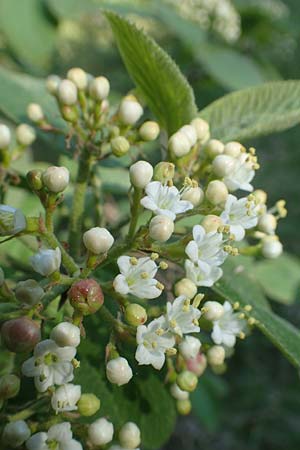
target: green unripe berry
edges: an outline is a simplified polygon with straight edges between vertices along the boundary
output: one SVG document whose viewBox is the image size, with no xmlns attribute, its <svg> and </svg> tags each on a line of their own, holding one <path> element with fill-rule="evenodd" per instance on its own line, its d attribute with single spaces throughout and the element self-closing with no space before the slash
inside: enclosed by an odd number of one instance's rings
<svg viewBox="0 0 300 450">
<path fill-rule="evenodd" d="M 188 398 L 187 400 L 178 400 L 176 403 L 177 410 L 179 414 L 183 415 L 187 415 L 191 412 L 192 406 L 191 402 Z"/>
<path fill-rule="evenodd" d="M 14 397 L 18 395 L 20 388 L 20 380 L 16 375 L 10 374 L 9 374 L 2 376 L 0 379 L 0 399 L 9 399 Z"/>
<path fill-rule="evenodd" d="M 179 374 L 176 381 L 181 390 L 192 392 L 196 389 L 198 381 L 198 378 L 193 372 L 186 370 Z"/>
<path fill-rule="evenodd" d="M 79 414 L 88 417 L 94 415 L 100 408 L 101 403 L 99 398 L 94 395 L 95 394 L 90 393 L 88 394 L 82 394 L 77 404 Z"/>
<path fill-rule="evenodd" d="M 125 310 L 125 318 L 128 324 L 132 325 L 133 326 L 138 326 L 144 324 L 147 320 L 147 313 L 144 307 L 143 307 L 138 304 L 133 303 L 128 305 Z"/>
<path fill-rule="evenodd" d="M 130 148 L 130 144 L 127 139 L 123 136 L 120 136 L 113 138 L 111 141 L 112 152 L 115 156 L 120 157 L 124 155 L 128 152 Z"/>
</svg>

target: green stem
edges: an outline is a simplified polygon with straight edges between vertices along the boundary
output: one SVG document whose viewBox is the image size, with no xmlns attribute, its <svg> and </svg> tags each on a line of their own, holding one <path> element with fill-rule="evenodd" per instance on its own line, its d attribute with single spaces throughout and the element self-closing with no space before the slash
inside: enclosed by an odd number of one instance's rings
<svg viewBox="0 0 300 450">
<path fill-rule="evenodd" d="M 33 415 L 38 412 L 39 408 L 47 404 L 49 400 L 49 397 L 44 397 L 39 399 L 38 399 L 35 404 L 15 414 L 11 415 L 8 416 L 9 421 L 12 422 L 19 420 L 25 420 L 32 416 Z"/>
<path fill-rule="evenodd" d="M 43 232 L 45 233 L 41 233 L 41 237 L 45 240 L 50 247 L 54 249 L 58 246 L 60 248 L 62 257 L 62 261 L 64 266 L 70 274 L 72 274 L 76 273 L 79 269 L 79 268 L 73 259 L 64 248 L 60 243 L 54 234 L 49 232 Z"/>
<path fill-rule="evenodd" d="M 85 148 L 81 154 L 79 162 L 72 207 L 70 222 L 69 241 L 71 254 L 76 260 L 80 255 L 81 238 L 82 230 L 83 220 L 85 205 L 85 198 L 90 176 L 90 173 L 93 161 L 91 156 Z"/>
<path fill-rule="evenodd" d="M 128 238 L 131 242 L 133 238 L 136 230 L 138 220 L 138 216 L 140 208 L 140 202 L 142 194 L 142 190 L 137 188 L 134 188 L 132 205 L 131 210 L 131 219 L 128 234 Z"/>
</svg>

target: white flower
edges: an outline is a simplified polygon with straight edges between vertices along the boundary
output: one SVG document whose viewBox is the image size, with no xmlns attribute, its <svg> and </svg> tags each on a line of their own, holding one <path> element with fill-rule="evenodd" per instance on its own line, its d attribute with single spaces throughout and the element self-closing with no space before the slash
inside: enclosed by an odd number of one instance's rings
<svg viewBox="0 0 300 450">
<path fill-rule="evenodd" d="M 230 303 L 226 301 L 223 306 L 224 310 L 224 313 L 219 320 L 213 322 L 213 330 L 211 336 L 215 344 L 223 344 L 227 347 L 233 347 L 236 341 L 236 337 L 245 329 L 246 324 L 245 320 L 238 317 L 239 313 L 234 312 Z"/>
<path fill-rule="evenodd" d="M 81 386 L 72 384 L 64 384 L 56 389 L 51 398 L 51 402 L 52 408 L 57 412 L 55 413 L 66 411 L 73 411 L 78 409 L 76 405 L 80 398 L 81 394 Z"/>
<path fill-rule="evenodd" d="M 11 448 L 16 448 L 22 445 L 30 436 L 31 432 L 28 426 L 24 420 L 16 420 L 18 421 L 11 422 L 5 425 L 3 432 L 1 441 L 7 445 Z"/>
<path fill-rule="evenodd" d="M 158 181 L 153 181 L 155 182 L 151 182 L 147 185 L 145 190 L 147 195 L 141 200 L 141 204 L 147 209 L 153 211 L 155 215 L 165 215 L 169 217 L 173 220 L 175 220 L 177 214 L 183 213 L 193 208 L 193 204 L 189 201 L 181 200 L 181 194 L 175 186 L 170 187 L 165 185 Z"/>
<path fill-rule="evenodd" d="M 183 295 L 176 298 L 172 303 L 170 302 L 167 303 L 167 309 L 166 318 L 169 326 L 173 333 L 183 336 L 183 334 L 198 332 L 201 330 L 198 324 L 198 320 L 201 314 L 199 310 L 190 304 L 190 300 Z"/>
<path fill-rule="evenodd" d="M 139 298 L 151 299 L 156 298 L 161 294 L 162 287 L 155 278 L 158 268 L 155 262 L 148 257 L 144 257 L 138 259 L 127 256 L 120 256 L 117 261 L 121 274 L 117 275 L 113 283 L 114 289 L 119 293 L 123 295 L 131 294 Z"/>
<path fill-rule="evenodd" d="M 76 353 L 76 349 L 73 347 L 58 347 L 56 343 L 51 339 L 47 339 L 38 343 L 35 348 L 33 356 L 24 362 L 22 366 L 22 373 L 26 376 L 34 378 L 36 389 L 41 392 L 45 392 L 50 386 L 57 385 L 61 385 L 72 381 L 73 377 L 73 368 L 72 361 Z"/>
<path fill-rule="evenodd" d="M 245 234 L 245 229 L 249 229 L 256 226 L 258 221 L 257 212 L 257 208 L 255 202 L 250 200 L 246 197 L 240 199 L 230 194 L 227 199 L 224 210 L 221 214 L 220 217 L 223 223 L 230 226 L 230 232 L 235 236 L 235 240 L 240 241 L 244 238 Z"/>
<path fill-rule="evenodd" d="M 186 260 L 185 263 L 186 277 L 190 279 L 194 283 L 198 286 L 203 286 L 210 287 L 219 279 L 220 279 L 223 274 L 223 272 L 221 268 L 215 266 L 211 266 L 204 262 L 200 261 L 195 264 L 190 260 Z"/>
<path fill-rule="evenodd" d="M 193 228 L 193 240 L 191 240 L 185 248 L 185 252 L 190 259 L 195 263 L 199 261 L 204 262 L 212 266 L 217 266 L 221 265 L 226 260 L 227 254 L 223 249 L 223 234 L 215 231 L 208 232 L 200 225 L 195 225 Z"/>
<path fill-rule="evenodd" d="M 62 422 L 49 428 L 48 432 L 41 432 L 34 434 L 26 443 L 27 450 L 83 450 L 81 444 L 77 441 L 72 438 L 72 434 L 71 427 L 70 423 L 66 422 Z"/>
<path fill-rule="evenodd" d="M 107 363 L 106 368 L 106 373 L 107 377 L 110 382 L 119 386 L 126 384 L 129 382 L 133 375 L 132 370 L 127 361 L 126 358 L 120 357 L 112 359 Z"/>
<path fill-rule="evenodd" d="M 0 204 L 0 236 L 5 236 L 14 235 L 22 231 L 26 228 L 26 219 L 22 211 L 8 205 Z"/>
<path fill-rule="evenodd" d="M 38 273 L 44 276 L 48 276 L 57 271 L 58 271 L 61 264 L 61 252 L 58 246 L 55 250 L 49 249 L 43 249 L 30 258 L 30 261 L 34 270 Z"/>
<path fill-rule="evenodd" d="M 192 336 L 185 336 L 185 337 L 179 345 L 179 351 L 185 360 L 191 359 L 195 358 L 198 354 L 200 350 L 201 344 L 200 340 Z"/>
<path fill-rule="evenodd" d="M 113 424 L 104 418 L 99 418 L 89 426 L 88 431 L 88 435 L 90 440 L 93 445 L 97 446 L 101 446 L 106 444 L 110 442 L 113 438 L 114 429 Z"/>
<path fill-rule="evenodd" d="M 140 325 L 137 329 L 136 339 L 138 345 L 135 356 L 140 365 L 147 365 L 151 364 L 155 369 L 160 370 L 165 362 L 165 354 L 166 350 L 172 348 L 175 343 L 174 336 L 167 331 L 167 324 L 164 316 L 162 316 L 146 325 Z"/>
<path fill-rule="evenodd" d="M 235 158 L 231 156 L 227 155 L 221 155 L 222 158 L 226 158 L 233 163 L 232 166 L 232 170 L 228 171 L 230 172 L 224 176 L 223 180 L 230 192 L 239 189 L 251 192 L 253 191 L 253 187 L 250 183 L 254 177 L 255 173 L 253 167 L 253 163 L 249 159 L 249 154 L 243 152 L 239 157 Z M 220 158 L 219 156 L 216 158 Z"/>
<path fill-rule="evenodd" d="M 59 347 L 66 347 L 64 346 L 77 347 L 80 343 L 80 328 L 76 326 L 69 322 L 61 322 L 53 328 L 51 332 L 50 337 Z"/>
</svg>

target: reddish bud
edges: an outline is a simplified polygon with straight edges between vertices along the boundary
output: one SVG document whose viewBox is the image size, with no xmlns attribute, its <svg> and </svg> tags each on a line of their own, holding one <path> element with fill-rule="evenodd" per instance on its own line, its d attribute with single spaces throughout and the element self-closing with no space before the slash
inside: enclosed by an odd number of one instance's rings
<svg viewBox="0 0 300 450">
<path fill-rule="evenodd" d="M 32 320 L 26 317 L 22 317 L 10 320 L 5 322 L 2 326 L 1 330 L 1 334 L 3 341 L 6 346 L 10 351 L 18 353 L 31 351 L 41 338 L 40 328 L 38 324 Z"/>
<path fill-rule="evenodd" d="M 94 314 L 103 304 L 104 298 L 102 290 L 99 284 L 95 280 L 91 279 L 87 279 L 85 280 L 81 280 L 73 284 L 68 293 L 68 296 L 71 304 L 75 310 L 84 315 Z"/>
<path fill-rule="evenodd" d="M 190 359 L 186 361 L 188 370 L 194 373 L 199 377 L 202 375 L 205 370 L 207 366 L 207 360 L 205 355 L 201 353 L 197 353 L 199 354 L 195 357 L 197 358 Z"/>
</svg>

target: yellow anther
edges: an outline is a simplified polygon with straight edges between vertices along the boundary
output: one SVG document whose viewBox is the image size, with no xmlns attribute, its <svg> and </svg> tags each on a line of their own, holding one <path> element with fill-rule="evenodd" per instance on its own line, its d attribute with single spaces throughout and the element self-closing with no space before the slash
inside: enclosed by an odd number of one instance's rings
<svg viewBox="0 0 300 450">
<path fill-rule="evenodd" d="M 192 180 L 192 186 L 193 188 L 197 188 L 198 186 L 198 182 L 196 180 Z"/>
<path fill-rule="evenodd" d="M 252 147 L 250 149 L 249 147 L 249 152 L 251 155 L 255 155 L 256 153 L 256 149 Z"/>
<path fill-rule="evenodd" d="M 194 308 L 198 308 L 200 304 L 204 297 L 204 296 L 205 295 L 200 293 L 196 295 L 193 300 L 193 304 L 192 302 Z"/>
<path fill-rule="evenodd" d="M 247 313 L 248 312 L 252 311 L 253 307 L 252 306 L 248 304 L 249 305 L 245 305 L 244 309 Z"/>
<path fill-rule="evenodd" d="M 75 369 L 80 367 L 80 361 L 76 360 L 78 359 L 73 358 L 71 362 L 72 362 L 72 364 Z"/>
<path fill-rule="evenodd" d="M 159 254 L 158 253 L 154 253 L 154 251 L 151 255 L 151 260 L 153 260 L 153 261 L 159 258 Z"/>
<path fill-rule="evenodd" d="M 252 317 L 250 317 L 247 322 L 248 322 L 249 325 L 252 326 L 256 324 L 256 319 Z"/>
<path fill-rule="evenodd" d="M 187 298 L 184 302 L 184 306 L 189 307 L 190 305 L 190 300 L 188 299 Z"/>
<path fill-rule="evenodd" d="M 162 283 L 158 282 L 157 281 L 156 286 L 159 290 L 163 290 L 164 289 L 164 285 Z"/>
<path fill-rule="evenodd" d="M 151 344 L 153 349 L 157 348 L 158 344 L 156 341 L 153 341 Z"/>
<path fill-rule="evenodd" d="M 225 230 L 225 226 L 221 225 L 220 225 L 217 230 L 219 233 L 223 233 Z"/>
<path fill-rule="evenodd" d="M 162 336 L 164 334 L 164 330 L 162 328 L 158 328 L 155 332 L 158 336 Z"/>
<path fill-rule="evenodd" d="M 200 325 L 199 324 L 199 321 L 197 319 L 193 319 L 192 323 L 196 326 Z"/>
<path fill-rule="evenodd" d="M 256 198 L 255 197 L 253 194 L 249 194 L 247 198 L 249 201 L 255 201 Z"/>
<path fill-rule="evenodd" d="M 144 279 L 148 279 L 149 278 L 149 274 L 146 272 L 142 272 L 140 275 L 141 278 Z"/>
<path fill-rule="evenodd" d="M 233 305 L 233 309 L 236 310 L 240 308 L 240 303 L 239 302 L 235 302 Z"/>
<path fill-rule="evenodd" d="M 241 319 L 245 319 L 245 315 L 246 314 L 242 313 L 238 315 L 238 318 Z"/>
<path fill-rule="evenodd" d="M 208 312 L 209 310 L 210 309 L 206 307 L 202 307 L 201 309 L 201 313 L 204 314 Z"/>
<path fill-rule="evenodd" d="M 238 335 L 239 338 L 243 340 L 243 338 L 244 340 L 246 336 L 244 332 L 240 332 Z"/>
<path fill-rule="evenodd" d="M 171 327 L 174 328 L 177 326 L 177 323 L 175 319 L 172 319 L 170 322 Z"/>
<path fill-rule="evenodd" d="M 131 257 L 130 260 L 131 265 L 137 265 L 138 263 L 138 261 L 136 257 Z"/>
<path fill-rule="evenodd" d="M 167 183 L 168 187 L 172 187 L 173 185 L 173 180 L 168 180 Z"/>
<path fill-rule="evenodd" d="M 177 349 L 175 348 L 170 348 L 166 350 L 166 352 L 167 356 L 173 356 L 177 354 Z"/>
<path fill-rule="evenodd" d="M 165 261 L 161 261 L 159 265 L 159 267 L 163 270 L 164 270 L 168 269 L 168 265 Z"/>
<path fill-rule="evenodd" d="M 253 169 L 256 170 L 258 170 L 260 168 L 260 164 L 256 163 L 253 165 Z"/>
</svg>

